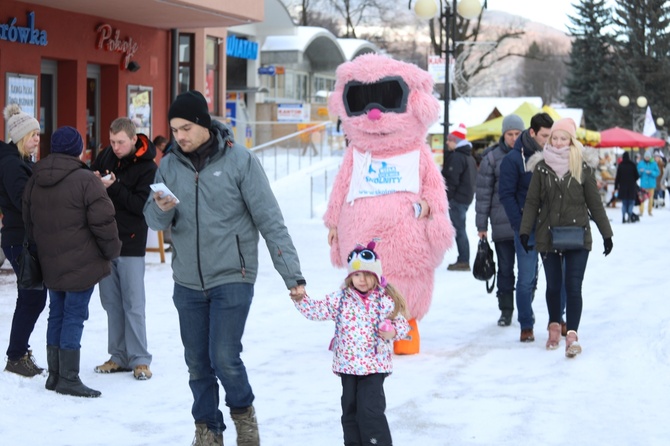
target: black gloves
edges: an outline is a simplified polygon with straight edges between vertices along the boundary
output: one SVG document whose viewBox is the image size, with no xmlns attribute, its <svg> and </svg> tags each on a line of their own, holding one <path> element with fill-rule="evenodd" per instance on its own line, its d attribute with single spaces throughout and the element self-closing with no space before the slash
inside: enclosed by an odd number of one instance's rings
<svg viewBox="0 0 670 446">
<path fill-rule="evenodd" d="M 612 238 L 610 237 L 604 239 L 604 253 L 602 253 L 606 256 L 611 253 L 613 246 Z"/>
<path fill-rule="evenodd" d="M 522 246 L 526 253 L 528 253 L 530 248 L 528 247 L 529 236 L 525 234 L 521 234 L 519 238 L 520 238 L 520 242 Z"/>
</svg>

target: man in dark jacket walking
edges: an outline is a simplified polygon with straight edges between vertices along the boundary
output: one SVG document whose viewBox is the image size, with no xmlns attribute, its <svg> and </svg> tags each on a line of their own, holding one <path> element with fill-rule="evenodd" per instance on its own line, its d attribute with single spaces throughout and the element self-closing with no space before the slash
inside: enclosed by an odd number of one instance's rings
<svg viewBox="0 0 670 446">
<path fill-rule="evenodd" d="M 61 127 L 52 134 L 51 154 L 37 163 L 24 191 L 22 211 L 28 237 L 35 241 L 45 285 L 49 290 L 50 299 L 47 332 L 47 359 L 49 375 L 44 387 L 62 394 L 84 397 L 99 397 L 101 392 L 89 388 L 81 382 L 79 375 L 81 339 L 85 322 L 88 318 L 88 306 L 95 284 L 110 273 L 110 261 L 119 255 L 121 247 L 114 215 L 114 207 L 100 181 L 79 158 L 83 148 L 82 138 L 77 129 L 70 127 Z"/>
<path fill-rule="evenodd" d="M 98 373 L 109 373 L 132 371 L 137 380 L 146 380 L 152 377 L 150 366 L 152 358 L 147 346 L 145 311 L 146 302 L 144 281 L 146 248 L 148 227 L 143 214 L 144 205 L 148 199 L 157 167 L 154 161 L 156 154 L 155 146 L 145 134 L 136 134 L 136 127 L 128 117 L 120 117 L 113 121 L 110 127 L 110 145 L 95 158 L 92 169 L 100 179 L 115 207 L 117 225 L 122 243 L 121 256 L 112 261 L 112 274 L 100 281 L 99 288 L 101 303 L 108 315 L 108 352 L 111 358 L 94 369 Z"/>
<path fill-rule="evenodd" d="M 445 179 L 449 204 L 449 215 L 456 232 L 456 243 L 458 251 L 457 261 L 446 268 L 451 271 L 470 271 L 470 249 L 466 229 L 466 213 L 474 198 L 477 169 L 476 163 L 472 153 L 472 145 L 466 140 L 467 130 L 464 124 L 461 124 L 449 134 L 447 140 L 448 150 L 443 165 L 442 174 Z"/>
<path fill-rule="evenodd" d="M 628 152 L 624 152 L 622 156 L 622 160 L 617 168 L 614 186 L 614 192 L 617 197 L 622 203 L 622 223 L 631 223 L 636 221 L 632 219 L 634 205 L 638 190 L 637 182 L 640 176 L 637 167 L 634 162 L 630 160 L 630 156 Z"/>
<path fill-rule="evenodd" d="M 488 236 L 488 220 L 491 220 L 491 239 L 494 243 L 498 261 L 497 278 L 497 291 L 498 305 L 501 312 L 498 322 L 498 326 L 510 326 L 514 307 L 514 285 L 515 276 L 514 272 L 515 258 L 514 233 L 504 209 L 500 202 L 498 193 L 500 176 L 500 166 L 504 157 L 512 150 L 517 139 L 525 127 L 522 119 L 518 115 L 512 114 L 504 118 L 502 124 L 502 136 L 497 144 L 484 151 L 477 177 L 475 211 L 476 209 L 476 225 L 480 239 Z"/>
<path fill-rule="evenodd" d="M 180 329 L 194 402 L 192 409 L 196 430 L 194 445 L 222 445 L 225 426 L 219 404 L 218 377 L 225 391 L 225 401 L 236 427 L 238 446 L 258 446 L 260 442 L 257 422 L 253 402 L 255 398 L 241 357 L 243 333 L 254 293 L 254 285 L 258 270 L 258 247 L 260 235 L 264 238 L 275 267 L 282 277 L 293 298 L 305 296 L 305 283 L 296 251 L 262 166 L 254 154 L 234 141 L 231 130 L 221 123 L 211 119 L 205 97 L 199 91 L 189 91 L 179 95 L 169 108 L 168 116 L 175 144 L 170 155 L 162 160 L 156 176 L 156 182 L 163 182 L 174 195 L 157 192 L 146 202 L 144 213 L 151 229 L 160 230 L 171 225 L 173 245 L 172 267 L 175 283 L 173 299 L 179 315 Z"/>
<path fill-rule="evenodd" d="M 517 140 L 513 149 L 503 158 L 500 168 L 499 197 L 514 232 L 514 238 L 518 269 L 516 292 L 516 299 L 519 323 L 521 328 L 520 342 L 534 342 L 533 330 L 535 318 L 532 308 L 532 302 L 538 274 L 538 258 L 537 251 L 530 249 L 526 252 L 520 243 L 519 232 L 526 196 L 533 172 L 527 169 L 526 162 L 536 152 L 542 150 L 551 132 L 553 120 L 547 113 L 538 113 L 531 118 L 530 128 L 523 131 Z M 534 247 L 534 231 L 530 236 L 529 247 Z"/>
</svg>

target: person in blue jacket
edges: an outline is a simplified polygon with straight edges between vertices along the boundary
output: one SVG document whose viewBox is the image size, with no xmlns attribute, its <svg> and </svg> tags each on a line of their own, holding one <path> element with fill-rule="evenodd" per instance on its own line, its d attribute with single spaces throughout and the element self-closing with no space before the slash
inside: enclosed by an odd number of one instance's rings
<svg viewBox="0 0 670 446">
<path fill-rule="evenodd" d="M 660 173 L 657 163 L 652 158 L 652 150 L 647 150 L 644 155 L 643 159 L 638 162 L 637 167 L 640 178 L 640 187 L 648 192 L 649 197 L 648 202 L 648 215 L 652 217 L 653 201 L 654 193 L 656 185 L 656 179 Z M 644 213 L 644 202 L 641 201 L 639 211 L 641 217 Z"/>
<path fill-rule="evenodd" d="M 516 288 L 516 299 L 518 318 L 521 330 L 520 342 L 533 342 L 535 317 L 532 308 L 532 302 L 537 281 L 538 271 L 538 256 L 535 249 L 524 250 L 520 242 L 519 233 L 523 210 L 533 171 L 527 169 L 526 163 L 534 153 L 542 150 L 549 137 L 554 120 L 546 113 L 538 113 L 531 118 L 530 127 L 522 132 L 516 141 L 513 149 L 503 159 L 500 166 L 499 195 L 500 202 L 503 206 L 513 230 L 518 269 Z M 533 248 L 535 242 L 534 232 L 530 234 L 529 246 Z"/>
</svg>

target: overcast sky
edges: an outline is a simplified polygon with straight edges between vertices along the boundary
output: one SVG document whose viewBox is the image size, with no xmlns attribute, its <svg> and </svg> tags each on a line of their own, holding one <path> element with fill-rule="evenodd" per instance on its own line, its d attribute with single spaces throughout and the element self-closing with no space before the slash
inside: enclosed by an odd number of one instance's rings
<svg viewBox="0 0 670 446">
<path fill-rule="evenodd" d="M 488 9 L 503 11 L 554 27 L 562 31 L 568 32 L 567 26 L 570 22 L 567 15 L 574 15 L 574 9 L 572 4 L 578 2 L 578 0 L 488 0 Z"/>
</svg>

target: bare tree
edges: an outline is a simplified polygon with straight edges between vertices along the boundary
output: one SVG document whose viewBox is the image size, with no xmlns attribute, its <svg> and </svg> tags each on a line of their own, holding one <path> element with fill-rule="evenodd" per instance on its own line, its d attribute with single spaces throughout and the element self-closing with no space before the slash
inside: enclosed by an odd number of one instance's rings
<svg viewBox="0 0 670 446">
<path fill-rule="evenodd" d="M 420 44 L 416 38 L 417 32 L 407 32 L 412 29 L 400 18 L 394 21 L 387 22 L 386 26 L 377 28 L 373 30 L 366 30 L 360 34 L 360 38 L 367 40 L 373 43 L 384 52 L 392 55 L 396 59 L 415 64 L 426 70 L 427 62 L 427 56 L 425 46 Z"/>
<path fill-rule="evenodd" d="M 378 25 L 381 20 L 382 22 L 387 11 L 394 8 L 394 4 L 381 0 L 323 0 L 329 10 L 333 12 L 343 23 L 343 32 L 339 37 L 350 38 L 358 38 L 357 26 L 373 24 Z"/>
<path fill-rule="evenodd" d="M 320 26 L 318 25 L 314 25 L 311 21 L 312 15 L 318 4 L 319 0 L 281 0 L 291 16 L 295 23 L 301 26 Z"/>
<path fill-rule="evenodd" d="M 391 2 L 380 0 L 282 0 L 295 17 L 304 25 L 325 27 L 338 37 L 363 38 L 374 43 L 381 49 L 399 59 L 415 63 L 422 67 L 426 67 L 427 55 L 417 36 L 425 35 L 425 22 L 417 18 L 411 9 L 415 0 L 408 0 L 408 10 L 403 2 Z M 523 37 L 525 33 L 520 23 L 516 22 L 503 26 L 482 25 L 483 12 L 474 20 L 466 20 L 454 12 L 449 27 L 454 36 L 455 75 L 451 97 L 468 95 L 482 88 L 486 82 L 491 82 L 490 71 L 500 62 L 513 57 L 526 57 L 525 48 L 515 48 L 514 41 Z M 428 21 L 431 54 L 443 55 L 446 49 L 446 14 L 442 13 L 440 17 Z M 441 12 L 452 0 L 440 0 Z M 443 84 L 437 86 L 436 91 L 444 92 Z"/>
<path fill-rule="evenodd" d="M 429 30 L 431 45 L 435 54 L 442 55 L 446 53 L 447 43 L 453 36 L 454 57 L 456 61 L 456 74 L 452 88 L 452 98 L 458 93 L 462 95 L 467 95 L 474 85 L 478 75 L 489 69 L 502 60 L 512 57 L 524 57 L 523 53 L 512 51 L 499 52 L 498 50 L 508 41 L 522 37 L 525 33 L 521 28 L 513 24 L 502 30 L 498 30 L 497 34 L 485 33 L 482 27 L 483 10 L 477 18 L 472 20 L 465 19 L 453 10 L 448 16 L 445 12 L 450 8 L 450 0 L 439 0 L 440 16 L 429 21 Z M 409 0 L 408 8 L 412 8 L 412 0 Z M 447 36 L 446 30 L 449 30 L 451 36 Z M 446 21 L 451 17 L 450 23 Z"/>
<path fill-rule="evenodd" d="M 301 12 L 299 25 L 306 26 L 310 25 L 308 18 L 309 14 L 313 11 L 310 11 L 310 0 L 301 0 Z"/>
<path fill-rule="evenodd" d="M 311 26 L 320 27 L 326 29 L 336 36 L 340 35 L 341 26 L 337 19 L 330 15 L 317 11 L 309 11 L 306 17 L 308 25 L 306 26 Z"/>
<path fill-rule="evenodd" d="M 377 26 L 390 17 L 389 10 L 395 9 L 397 5 L 379 0 L 282 0 L 296 22 L 303 26 L 322 26 L 332 31 L 333 25 L 337 22 L 338 26 L 334 33 L 337 37 L 352 38 L 358 38 L 358 27 L 364 25 L 372 25 Z M 329 25 L 323 26 L 323 22 Z"/>
</svg>

